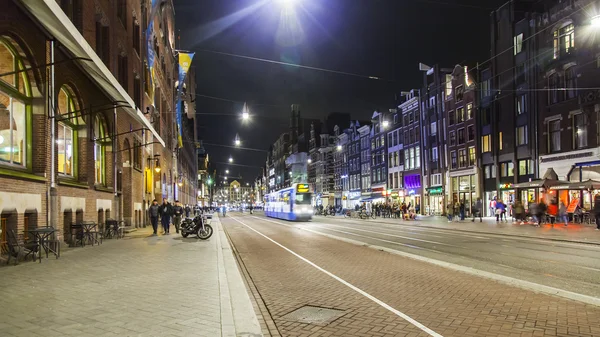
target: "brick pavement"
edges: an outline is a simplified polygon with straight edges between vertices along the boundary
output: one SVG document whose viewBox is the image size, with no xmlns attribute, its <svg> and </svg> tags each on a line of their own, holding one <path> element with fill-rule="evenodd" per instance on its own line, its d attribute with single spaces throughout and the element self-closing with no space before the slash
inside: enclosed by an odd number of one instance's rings
<svg viewBox="0 0 600 337">
<path fill-rule="evenodd" d="M 600 308 L 552 296 L 539 294 L 388 253 L 335 240 L 311 233 L 245 216 L 239 219 L 320 266 L 401 311 L 444 336 L 600 336 Z M 412 325 L 321 272 L 231 219 L 223 222 L 250 275 L 282 336 L 417 336 L 426 334 Z M 337 308 L 345 311 L 345 315 L 326 326 L 285 321 L 282 316 L 304 305 L 311 305 Z"/>
<path fill-rule="evenodd" d="M 67 249 L 58 260 L 51 258 L 40 263 L 22 262 L 19 266 L 0 267 L 0 336 L 81 336 L 262 336 L 261 331 L 227 241 L 217 218 L 212 222 L 216 230 L 210 240 L 184 239 L 178 235 L 150 237 L 150 229 L 138 230 L 124 240 L 106 240 L 101 246 Z"/>
<path fill-rule="evenodd" d="M 521 225 L 512 221 L 496 223 L 495 218 L 484 218 L 482 223 L 477 221 L 474 223 L 468 219 L 464 221 L 456 221 L 449 223 L 445 217 L 435 216 L 425 216 L 421 217 L 416 221 L 408 221 L 397 219 L 384 218 L 368 219 L 365 220 L 344 218 L 343 216 L 327 217 L 317 216 L 313 219 L 317 221 L 325 221 L 330 220 L 337 221 L 367 223 L 371 222 L 411 226 L 426 227 L 467 231 L 472 232 L 530 237 L 562 241 L 569 241 L 596 244 L 600 245 L 600 232 L 595 230 L 595 225 L 581 224 L 576 224 L 572 223 L 565 227 L 561 224 L 553 225 L 547 224 L 537 227 L 530 224 Z"/>
</svg>

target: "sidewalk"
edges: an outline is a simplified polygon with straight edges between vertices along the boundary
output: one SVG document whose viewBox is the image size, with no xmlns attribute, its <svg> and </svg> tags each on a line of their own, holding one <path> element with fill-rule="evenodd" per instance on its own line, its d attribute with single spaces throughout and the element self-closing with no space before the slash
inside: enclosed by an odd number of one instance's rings
<svg viewBox="0 0 600 337">
<path fill-rule="evenodd" d="M 508 222 L 496 222 L 495 218 L 484 218 L 482 223 L 477 219 L 472 223 L 470 218 L 463 221 L 448 222 L 447 218 L 439 216 L 419 216 L 417 221 L 411 221 L 389 218 L 383 218 L 360 220 L 367 222 L 377 222 L 401 225 L 464 231 L 471 232 L 537 238 L 559 241 L 566 241 L 583 243 L 600 245 L 600 231 L 595 230 L 595 225 L 579 224 L 571 223 L 566 227 L 561 223 L 553 225 L 547 224 L 536 227 L 532 224 L 527 224 L 521 225 L 508 219 Z M 341 216 L 336 216 L 335 219 L 345 219 Z M 315 217 L 312 219 L 318 219 L 321 217 Z"/>
<path fill-rule="evenodd" d="M 22 262 L 17 266 L 7 266 L 0 269 L 0 288 L 4 294 L 0 298 L 0 335 L 5 336 L 207 336 L 247 337 L 262 336 L 260 326 L 228 241 L 217 216 L 212 221 L 214 233 L 210 240 L 203 241 L 193 238 L 184 239 L 173 231 L 170 235 L 151 236 L 151 228 L 138 229 L 123 240 L 107 240 L 100 246 L 89 246 L 65 250 L 59 259 L 44 259 L 42 263 Z"/>
</svg>

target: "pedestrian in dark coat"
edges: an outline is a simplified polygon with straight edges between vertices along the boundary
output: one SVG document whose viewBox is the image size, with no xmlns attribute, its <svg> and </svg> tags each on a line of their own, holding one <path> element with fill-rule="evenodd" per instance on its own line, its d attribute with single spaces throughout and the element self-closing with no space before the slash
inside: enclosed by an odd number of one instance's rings
<svg viewBox="0 0 600 337">
<path fill-rule="evenodd" d="M 151 205 L 148 210 L 150 219 L 153 229 L 153 235 L 157 235 L 158 224 L 159 212 L 159 207 L 158 203 L 156 199 L 154 199 Z"/>
<path fill-rule="evenodd" d="M 171 217 L 173 213 L 173 209 L 171 205 L 167 200 L 165 197 L 163 200 L 163 205 L 162 203 L 159 207 L 159 213 L 161 218 L 161 222 L 163 227 L 163 234 L 169 234 L 169 229 L 170 225 Z"/>
</svg>

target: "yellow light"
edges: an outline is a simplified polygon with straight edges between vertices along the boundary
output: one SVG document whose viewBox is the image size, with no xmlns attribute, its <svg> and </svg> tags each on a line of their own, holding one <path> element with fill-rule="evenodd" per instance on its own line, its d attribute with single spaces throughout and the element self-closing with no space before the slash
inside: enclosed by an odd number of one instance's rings
<svg viewBox="0 0 600 337">
<path fill-rule="evenodd" d="M 160 167 L 155 167 L 155 169 L 156 173 L 160 173 L 161 169 Z"/>
</svg>

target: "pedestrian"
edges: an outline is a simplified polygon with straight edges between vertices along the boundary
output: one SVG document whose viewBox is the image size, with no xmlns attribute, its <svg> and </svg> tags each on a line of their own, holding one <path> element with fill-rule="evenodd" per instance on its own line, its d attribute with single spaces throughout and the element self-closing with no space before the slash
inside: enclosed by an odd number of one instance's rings
<svg viewBox="0 0 600 337">
<path fill-rule="evenodd" d="M 522 225 L 524 224 L 525 218 L 525 210 L 523 204 L 520 200 L 518 200 L 515 202 L 514 209 L 514 217 L 516 221 Z"/>
<path fill-rule="evenodd" d="M 558 202 L 560 203 L 558 211 L 558 217 L 557 221 L 563 220 L 564 222 L 564 226 L 567 227 L 568 225 L 568 221 L 567 208 L 564 202 L 562 201 Z"/>
<path fill-rule="evenodd" d="M 186 204 L 185 209 L 185 214 L 186 218 L 189 218 L 191 211 L 191 210 L 190 206 Z"/>
<path fill-rule="evenodd" d="M 498 222 L 502 220 L 502 213 L 504 209 L 504 206 L 501 200 L 497 200 L 496 202 L 495 200 L 495 204 L 496 210 L 495 208 L 496 221 Z"/>
<path fill-rule="evenodd" d="M 177 199 L 174 206 L 173 207 L 173 223 L 176 229 L 176 233 L 179 233 L 182 218 L 184 211 L 183 207 L 181 205 Z"/>
<path fill-rule="evenodd" d="M 148 210 L 151 222 L 153 229 L 153 235 L 156 236 L 157 234 L 158 224 L 159 212 L 159 208 L 158 203 L 156 199 L 154 199 L 151 205 Z"/>
<path fill-rule="evenodd" d="M 166 198 L 163 199 L 163 205 L 162 203 L 159 207 L 159 213 L 161 217 L 161 223 L 163 227 L 163 235 L 168 235 L 169 233 L 170 222 L 172 213 L 172 207 L 170 203 L 168 202 Z"/>
<path fill-rule="evenodd" d="M 465 217 L 465 206 L 464 201 L 462 202 L 460 202 L 459 206 L 460 220 L 463 221 L 464 221 Z"/>
<path fill-rule="evenodd" d="M 495 215 L 496 209 L 496 197 L 492 198 L 494 199 L 490 199 L 489 206 L 490 213 L 492 216 Z"/>
<path fill-rule="evenodd" d="M 447 208 L 447 212 L 448 222 L 452 222 L 453 218 L 454 210 L 453 204 L 452 203 L 448 203 Z"/>
<path fill-rule="evenodd" d="M 478 216 L 480 218 L 480 222 L 482 222 L 482 209 L 483 205 L 481 199 L 482 198 L 478 198 L 474 206 L 473 213 L 473 217 L 472 222 L 474 222 L 476 217 Z"/>
<path fill-rule="evenodd" d="M 600 230 L 600 196 L 597 195 L 595 198 L 594 202 L 593 211 L 595 217 L 595 221 L 597 226 L 596 230 Z"/>
</svg>

